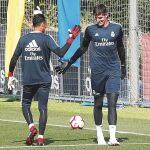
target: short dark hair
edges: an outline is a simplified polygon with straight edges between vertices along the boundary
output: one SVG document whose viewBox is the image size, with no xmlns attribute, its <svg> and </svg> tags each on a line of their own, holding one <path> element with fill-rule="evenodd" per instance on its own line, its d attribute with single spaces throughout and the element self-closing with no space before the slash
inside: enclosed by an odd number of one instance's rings
<svg viewBox="0 0 150 150">
<path fill-rule="evenodd" d="M 93 15 L 96 15 L 94 16 L 98 15 L 105 14 L 103 15 L 107 14 L 107 9 L 105 5 L 103 4 L 99 4 L 95 6 L 93 10 Z"/>
<path fill-rule="evenodd" d="M 46 22 L 46 19 L 44 15 L 42 14 L 37 14 L 33 16 L 33 22 L 32 20 L 33 24 L 33 27 L 35 27 L 39 26 L 42 22 Z"/>
</svg>

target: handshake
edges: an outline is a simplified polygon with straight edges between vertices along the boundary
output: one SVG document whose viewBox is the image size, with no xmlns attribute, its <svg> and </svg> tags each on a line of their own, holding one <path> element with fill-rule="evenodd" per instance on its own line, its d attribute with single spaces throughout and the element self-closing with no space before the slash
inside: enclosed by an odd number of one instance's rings
<svg viewBox="0 0 150 150">
<path fill-rule="evenodd" d="M 64 74 L 69 68 L 72 64 L 70 61 L 64 62 L 60 61 L 61 65 L 60 65 L 56 67 L 55 66 L 55 71 L 59 74 Z"/>
<path fill-rule="evenodd" d="M 72 29 L 71 31 L 69 28 L 68 32 L 69 30 L 69 38 L 67 39 L 67 43 L 71 45 L 74 39 L 77 37 L 81 30 L 81 27 L 79 25 L 75 25 Z M 56 72 L 59 74 L 64 74 L 69 68 L 72 64 L 73 63 L 70 59 L 69 61 L 65 62 L 60 61 L 61 65 L 60 65 L 56 67 L 55 68 Z"/>
</svg>

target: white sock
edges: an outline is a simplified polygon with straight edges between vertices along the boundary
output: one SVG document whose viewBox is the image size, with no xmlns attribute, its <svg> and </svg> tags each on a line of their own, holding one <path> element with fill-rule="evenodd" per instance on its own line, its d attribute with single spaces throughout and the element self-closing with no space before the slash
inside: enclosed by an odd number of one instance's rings
<svg viewBox="0 0 150 150">
<path fill-rule="evenodd" d="M 110 140 L 116 140 L 116 135 L 115 137 L 116 131 L 116 125 L 109 125 L 109 130 L 110 136 Z"/>
<path fill-rule="evenodd" d="M 29 124 L 29 129 L 34 126 L 35 126 L 34 123 L 30 123 L 32 124 Z"/>
<path fill-rule="evenodd" d="M 97 137 L 103 140 L 104 138 L 102 129 L 102 125 L 96 125 Z"/>
<path fill-rule="evenodd" d="M 43 135 L 38 135 L 38 139 L 39 138 L 43 139 Z"/>
</svg>

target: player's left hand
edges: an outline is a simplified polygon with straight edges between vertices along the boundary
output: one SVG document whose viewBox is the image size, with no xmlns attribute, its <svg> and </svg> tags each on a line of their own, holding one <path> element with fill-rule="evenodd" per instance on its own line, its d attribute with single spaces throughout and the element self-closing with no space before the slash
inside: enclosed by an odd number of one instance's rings
<svg viewBox="0 0 150 150">
<path fill-rule="evenodd" d="M 15 82 L 19 82 L 18 81 L 15 77 L 12 76 L 8 78 L 8 90 L 13 90 L 15 88 L 15 84 L 14 86 Z"/>
<path fill-rule="evenodd" d="M 121 79 L 123 80 L 126 76 L 126 67 L 127 66 L 123 65 L 121 67 Z"/>
</svg>

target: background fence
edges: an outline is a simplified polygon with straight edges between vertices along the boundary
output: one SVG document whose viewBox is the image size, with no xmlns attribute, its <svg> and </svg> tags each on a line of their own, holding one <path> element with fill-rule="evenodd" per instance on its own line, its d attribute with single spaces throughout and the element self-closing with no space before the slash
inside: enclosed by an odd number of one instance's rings
<svg viewBox="0 0 150 150">
<path fill-rule="evenodd" d="M 124 41 L 126 50 L 127 72 L 127 78 L 122 81 L 121 85 L 120 96 L 120 100 L 127 103 L 134 104 L 138 102 L 146 102 L 150 103 L 150 33 L 150 5 L 149 0 L 126 0 L 122 1 L 118 0 L 80 0 L 81 14 L 81 21 L 82 31 L 81 38 L 87 25 L 94 22 L 94 18 L 92 14 L 93 6 L 98 3 L 104 3 L 108 8 L 110 21 L 111 20 L 122 24 L 124 32 Z M 65 75 L 59 75 L 53 70 L 58 64 L 58 57 L 54 54 L 52 54 L 50 65 L 51 69 L 53 82 L 50 94 L 50 98 L 72 100 L 83 100 L 92 99 L 91 86 L 90 79 L 89 56 L 88 50 L 81 58 L 81 64 L 80 68 L 72 67 L 69 70 Z M 5 92 L 4 56 L 5 54 L 5 40 L 7 21 L 7 12 L 8 0 L 0 0 L 0 88 L 1 94 Z M 47 17 L 48 23 L 48 28 L 46 32 L 47 34 L 51 34 L 59 44 L 59 40 L 57 34 L 58 30 L 57 7 L 57 0 L 40 0 L 40 6 L 44 13 Z M 32 29 L 33 3 L 33 0 L 26 0 L 26 4 L 24 21 L 22 31 L 23 35 L 30 32 Z M 20 94 L 21 84 L 21 70 L 20 68 L 21 62 L 19 61 L 16 68 L 14 76 L 20 81 L 17 83 L 17 87 L 13 94 Z"/>
</svg>

